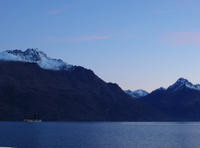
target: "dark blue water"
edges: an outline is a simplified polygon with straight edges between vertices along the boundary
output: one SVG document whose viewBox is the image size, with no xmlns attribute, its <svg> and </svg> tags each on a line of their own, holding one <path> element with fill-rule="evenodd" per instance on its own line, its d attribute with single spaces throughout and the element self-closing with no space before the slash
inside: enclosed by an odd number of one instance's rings
<svg viewBox="0 0 200 148">
<path fill-rule="evenodd" d="M 120 122 L 116 123 L 94 122 L 91 123 L 87 122 L 67 123 L 63 122 L 59 123 L 53 122 L 29 123 L 19 122 L 0 122 L 0 146 L 13 146 L 19 148 L 200 148 L 200 123 L 196 122 L 190 123 L 172 123 L 140 122 L 136 123 L 132 122 Z"/>
</svg>

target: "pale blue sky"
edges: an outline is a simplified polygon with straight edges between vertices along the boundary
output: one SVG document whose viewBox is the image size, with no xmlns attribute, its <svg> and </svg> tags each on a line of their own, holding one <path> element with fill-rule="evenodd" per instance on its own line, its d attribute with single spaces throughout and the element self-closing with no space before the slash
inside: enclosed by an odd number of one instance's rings
<svg viewBox="0 0 200 148">
<path fill-rule="evenodd" d="M 175 81 L 180 77 L 185 77 L 195 83 L 200 83 L 200 21 L 199 17 L 200 13 L 200 0 L 0 0 L 0 49 L 15 49 L 38 48 L 42 50 L 52 57 L 61 58 L 71 64 L 80 65 L 93 70 L 99 76 L 106 81 L 118 83 L 124 89 L 137 89 L 141 88 L 150 91 L 161 86 L 166 87 Z"/>
</svg>

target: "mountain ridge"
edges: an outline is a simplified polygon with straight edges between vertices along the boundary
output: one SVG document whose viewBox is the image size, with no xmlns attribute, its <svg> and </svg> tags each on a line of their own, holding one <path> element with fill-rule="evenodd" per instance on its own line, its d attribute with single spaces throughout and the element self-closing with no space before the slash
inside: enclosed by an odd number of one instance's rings
<svg viewBox="0 0 200 148">
<path fill-rule="evenodd" d="M 135 98 L 140 98 L 145 96 L 149 94 L 147 91 L 140 89 L 133 91 L 129 90 L 125 90 L 125 94 L 126 93 L 132 97 Z"/>
<path fill-rule="evenodd" d="M 44 53 L 38 50 L 32 49 L 28 49 L 24 51 L 18 50 L 10 50 L 0 53 L 0 121 L 21 121 L 26 118 L 30 118 L 35 113 L 39 113 L 42 120 L 47 121 L 200 121 L 200 84 L 193 84 L 186 79 L 180 78 L 166 89 L 161 87 L 137 99 L 132 97 L 126 93 L 115 83 L 107 83 L 97 76 L 93 71 L 80 66 L 76 66 L 68 64 L 61 60 L 50 58 Z M 139 90 L 139 95 L 143 94 L 144 90 Z"/>
<path fill-rule="evenodd" d="M 39 114 L 40 118 L 45 121 L 151 121 L 165 119 L 164 115 L 137 100 L 133 99 L 124 92 L 117 84 L 111 83 L 107 83 L 101 79 L 91 70 L 78 66 L 66 70 L 62 68 L 58 70 L 42 68 L 37 62 L 29 62 L 18 60 L 4 60 L 0 60 L 0 121 L 22 121 L 27 118 L 31 118 L 35 112 Z M 20 51 L 14 51 L 18 54 L 22 52 Z M 37 57 L 33 58 L 38 61 Z"/>
<path fill-rule="evenodd" d="M 41 68 L 45 69 L 56 70 L 68 70 L 73 68 L 73 65 L 68 64 L 62 60 L 60 59 L 55 59 L 48 57 L 45 53 L 41 51 L 36 48 L 37 49 L 29 48 L 28 49 L 23 51 L 21 50 L 16 49 L 14 50 L 7 50 L 0 52 L 0 60 L 3 61 L 18 61 L 23 62 L 34 63 L 38 64 Z"/>
<path fill-rule="evenodd" d="M 200 119 L 200 95 L 199 84 L 193 84 L 186 79 L 182 78 L 179 78 L 175 83 L 171 85 L 166 89 L 158 89 L 154 91 L 153 91 L 148 95 L 141 98 L 140 97 L 140 101 L 162 112 L 163 113 L 167 114 L 170 118 L 170 120 L 177 121 L 199 121 Z"/>
</svg>

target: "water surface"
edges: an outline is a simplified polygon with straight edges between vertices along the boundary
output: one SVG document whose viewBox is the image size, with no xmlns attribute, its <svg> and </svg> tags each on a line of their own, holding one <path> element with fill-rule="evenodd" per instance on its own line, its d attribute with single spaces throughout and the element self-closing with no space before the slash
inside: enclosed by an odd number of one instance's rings
<svg viewBox="0 0 200 148">
<path fill-rule="evenodd" d="M 109 122 L 58 122 L 60 123 L 52 122 L 30 123 L 20 122 L 0 122 L 0 146 L 14 146 L 18 148 L 200 148 L 200 123 L 196 122 L 181 122 L 177 123 L 173 122 L 115 122 L 117 123 Z"/>
</svg>

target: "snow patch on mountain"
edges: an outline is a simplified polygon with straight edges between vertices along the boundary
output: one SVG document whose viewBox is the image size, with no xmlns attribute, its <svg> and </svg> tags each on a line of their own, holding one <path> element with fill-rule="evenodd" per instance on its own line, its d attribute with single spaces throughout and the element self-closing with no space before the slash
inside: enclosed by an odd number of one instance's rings
<svg viewBox="0 0 200 148">
<path fill-rule="evenodd" d="M 180 90 L 184 88 L 194 89 L 195 90 L 199 90 L 200 92 L 200 84 L 197 84 L 195 85 L 190 82 L 186 79 L 182 78 L 179 78 L 173 85 L 169 86 L 167 90 L 172 91 L 176 91 Z"/>
<path fill-rule="evenodd" d="M 34 63 L 38 64 L 41 68 L 45 69 L 54 70 L 68 70 L 72 68 L 73 66 L 69 64 L 66 63 L 60 59 L 56 59 L 50 58 L 43 52 L 38 50 L 39 49 L 28 49 L 24 51 L 15 49 L 17 50 L 8 50 L 0 52 L 0 60 L 5 61 L 16 61 L 25 62 Z"/>
<path fill-rule="evenodd" d="M 140 89 L 133 91 L 129 90 L 125 90 L 125 94 L 126 93 L 132 97 L 135 98 L 140 98 L 145 96 L 149 94 L 147 91 Z"/>
</svg>

